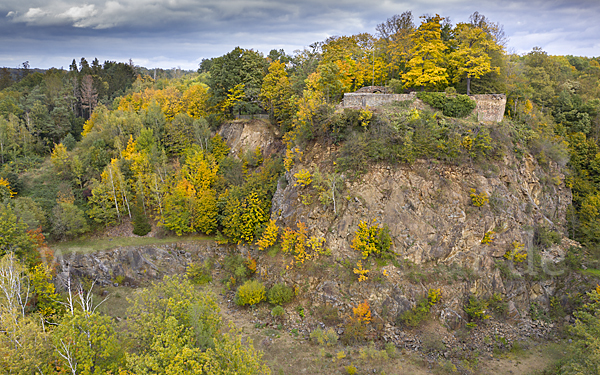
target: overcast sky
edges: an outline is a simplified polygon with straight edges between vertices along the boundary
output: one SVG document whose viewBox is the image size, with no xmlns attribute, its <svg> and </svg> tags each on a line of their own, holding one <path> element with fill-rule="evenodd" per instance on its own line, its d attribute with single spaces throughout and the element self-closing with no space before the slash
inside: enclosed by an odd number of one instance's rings
<svg viewBox="0 0 600 375">
<path fill-rule="evenodd" d="M 0 66 L 16 67 L 25 61 L 38 68 L 61 67 L 67 69 L 72 60 L 84 57 L 91 62 L 96 56 L 102 63 L 106 60 L 125 61 L 132 59 L 136 65 L 150 67 L 196 69 L 201 59 L 223 55 L 238 46 L 267 53 L 272 49 L 283 49 L 289 54 L 310 44 L 334 35 L 350 35 L 362 32 L 375 33 L 376 25 L 395 15 L 411 9 L 418 26 L 420 14 L 437 14 L 450 18 L 453 24 L 468 21 L 469 15 L 477 11 L 492 21 L 502 24 L 509 39 L 508 50 L 518 53 L 525 53 L 538 45 L 551 54 L 561 55 L 600 56 L 600 0 L 481 0 L 477 1 L 457 0 L 294 0 L 10 0 L 0 0 Z"/>
</svg>

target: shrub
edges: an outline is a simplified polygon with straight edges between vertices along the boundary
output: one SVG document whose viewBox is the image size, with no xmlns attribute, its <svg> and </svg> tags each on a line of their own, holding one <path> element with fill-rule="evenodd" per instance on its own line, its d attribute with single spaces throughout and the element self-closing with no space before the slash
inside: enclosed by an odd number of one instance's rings
<svg viewBox="0 0 600 375">
<path fill-rule="evenodd" d="M 333 305 L 325 304 L 317 307 L 317 314 L 321 317 L 321 321 L 327 325 L 336 325 L 340 323 L 340 320 L 338 310 Z"/>
<path fill-rule="evenodd" d="M 308 229 L 302 221 L 297 223 L 298 230 L 296 231 L 288 227 L 284 228 L 282 235 L 281 242 L 282 251 L 286 254 L 292 254 L 296 264 L 301 265 L 307 260 L 315 259 L 322 255 L 326 255 L 329 251 L 323 248 L 325 239 L 321 237 L 308 236 L 309 234 Z M 292 267 L 294 262 L 292 262 Z"/>
<path fill-rule="evenodd" d="M 504 301 L 502 295 L 498 293 L 494 293 L 488 302 L 489 306 L 489 307 L 496 315 L 497 316 L 504 316 L 508 310 L 508 303 Z"/>
<path fill-rule="evenodd" d="M 370 124 L 373 116 L 373 112 L 367 109 L 361 109 L 359 119 L 362 127 L 365 128 Z"/>
<path fill-rule="evenodd" d="M 284 316 L 285 312 L 282 306 L 277 306 L 272 309 L 271 314 L 273 318 L 280 318 Z"/>
<path fill-rule="evenodd" d="M 276 305 L 282 305 L 291 301 L 294 295 L 293 289 L 282 283 L 274 284 L 273 287 L 268 291 L 267 296 L 269 303 Z"/>
<path fill-rule="evenodd" d="M 234 282 L 242 282 L 249 278 L 252 275 L 253 271 L 247 267 L 251 264 L 249 264 L 248 259 L 246 259 L 237 253 L 236 255 L 227 256 L 224 261 L 224 267 L 233 278 Z"/>
<path fill-rule="evenodd" d="M 389 255 L 392 242 L 389 229 L 385 224 L 381 229 L 376 225 L 374 220 L 372 225 L 369 226 L 364 220 L 359 223 L 359 229 L 356 231 L 355 236 L 352 242 L 351 248 L 362 253 L 362 258 L 365 259 L 372 254 L 379 256 L 384 256 Z"/>
<path fill-rule="evenodd" d="M 393 78 L 389 81 L 388 86 L 392 89 L 393 93 L 397 94 L 401 94 L 403 92 L 404 86 L 401 80 Z"/>
<path fill-rule="evenodd" d="M 210 271 L 210 264 L 207 262 L 203 263 L 194 263 L 188 266 L 186 272 L 188 277 L 192 283 L 200 285 L 206 284 L 212 281 L 212 277 Z"/>
<path fill-rule="evenodd" d="M 272 246 L 276 243 L 278 237 L 279 229 L 276 224 L 276 221 L 271 219 L 267 225 L 261 237 L 257 242 L 259 250 L 263 250 L 267 249 Z"/>
<path fill-rule="evenodd" d="M 427 353 L 438 352 L 442 352 L 446 350 L 446 346 L 443 342 L 443 336 L 438 332 L 433 332 L 424 334 L 422 340 L 423 346 L 423 350 Z"/>
<path fill-rule="evenodd" d="M 489 200 L 487 195 L 484 191 L 478 194 L 477 193 L 475 189 L 471 189 L 470 198 L 471 196 L 471 202 L 473 206 L 477 207 L 481 207 L 490 201 Z"/>
<path fill-rule="evenodd" d="M 331 346 L 335 345 L 337 342 L 339 337 L 333 328 L 328 328 L 325 332 L 320 328 L 316 328 L 310 335 L 311 339 L 316 342 L 320 345 Z"/>
<path fill-rule="evenodd" d="M 445 92 L 448 97 L 448 95 L 450 96 L 457 95 L 457 91 L 455 87 L 449 86 L 443 91 Z"/>
<path fill-rule="evenodd" d="M 371 341 L 367 346 L 359 349 L 360 357 L 362 360 L 375 361 L 384 361 L 388 359 L 388 354 L 386 350 L 377 350 L 375 346 L 374 342 Z"/>
<path fill-rule="evenodd" d="M 355 318 L 350 318 L 344 325 L 344 333 L 341 339 L 344 344 L 348 345 L 363 341 L 365 337 L 366 330 L 366 326 L 359 320 Z"/>
<path fill-rule="evenodd" d="M 361 303 L 356 307 L 353 308 L 353 313 L 355 318 L 360 322 L 365 324 L 369 324 L 372 318 L 371 313 L 370 307 L 368 301 L 365 300 L 365 301 Z"/>
<path fill-rule="evenodd" d="M 265 289 L 264 285 L 260 282 L 255 280 L 249 280 L 239 287 L 235 298 L 235 302 L 240 306 L 251 305 L 255 305 L 266 299 L 265 298 Z"/>
<path fill-rule="evenodd" d="M 357 263 L 357 267 L 353 269 L 353 273 L 357 275 L 358 275 L 358 281 L 361 282 L 368 280 L 368 276 L 366 275 L 371 271 L 368 269 L 364 269 L 361 261 L 359 260 Z"/>
<path fill-rule="evenodd" d="M 368 166 L 368 158 L 369 138 L 366 133 L 360 133 L 348 139 L 340 149 L 336 163 L 340 171 L 351 171 L 358 174 L 366 171 Z"/>
<path fill-rule="evenodd" d="M 312 177 L 311 173 L 307 170 L 305 169 L 301 169 L 300 171 L 294 174 L 295 179 L 296 177 L 296 182 L 294 186 L 306 187 L 310 185 L 312 181 Z"/>
<path fill-rule="evenodd" d="M 533 301 L 530 305 L 530 315 L 532 320 L 538 320 L 549 321 L 548 313 L 537 301 Z"/>
<path fill-rule="evenodd" d="M 468 302 L 464 309 L 471 321 L 473 327 L 476 325 L 475 321 L 480 321 L 485 320 L 490 318 L 490 316 L 486 314 L 486 310 L 488 306 L 488 302 L 483 300 L 478 299 L 476 296 L 472 295 L 469 298 Z"/>
<path fill-rule="evenodd" d="M 430 305 L 431 306 L 432 306 L 438 303 L 441 299 L 441 289 L 429 289 L 428 292 L 428 301 Z"/>
<path fill-rule="evenodd" d="M 561 234 L 558 232 L 549 229 L 542 225 L 540 225 L 535 229 L 534 236 L 534 244 L 544 249 L 549 247 L 555 244 L 560 244 L 561 240 Z"/>
<path fill-rule="evenodd" d="M 476 102 L 465 95 L 459 95 L 448 97 L 445 93 L 437 92 L 417 92 L 417 97 L 433 107 L 442 111 L 445 116 L 460 118 L 466 117 L 468 115 L 476 108 Z"/>
<path fill-rule="evenodd" d="M 488 244 L 493 242 L 494 238 L 494 231 L 487 231 L 484 235 L 483 239 L 481 240 L 481 244 Z"/>
<path fill-rule="evenodd" d="M 423 322 L 428 319 L 429 315 L 430 307 L 431 306 L 427 298 L 422 298 L 416 305 L 413 309 L 407 310 L 398 317 L 398 321 L 409 327 L 418 327 Z"/>
<path fill-rule="evenodd" d="M 457 118 L 462 118 L 467 116 L 474 110 L 476 106 L 476 102 L 465 95 L 458 95 L 453 98 L 446 97 L 446 102 L 443 111 L 444 115 Z"/>
<path fill-rule="evenodd" d="M 396 354 L 396 347 L 394 343 L 390 342 L 389 342 L 385 344 L 385 350 L 390 358 L 394 358 Z"/>
<path fill-rule="evenodd" d="M 510 249 L 504 254 L 504 258 L 508 260 L 512 260 L 516 262 L 521 262 L 525 261 L 527 257 L 527 253 L 524 250 L 524 244 L 517 242 L 519 241 L 514 241 L 511 245 L 511 249 Z"/>
</svg>

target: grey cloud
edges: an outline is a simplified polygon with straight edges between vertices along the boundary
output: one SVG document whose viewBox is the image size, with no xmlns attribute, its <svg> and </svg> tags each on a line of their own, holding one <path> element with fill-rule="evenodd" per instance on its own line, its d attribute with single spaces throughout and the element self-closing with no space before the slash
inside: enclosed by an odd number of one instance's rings
<svg viewBox="0 0 600 375">
<path fill-rule="evenodd" d="M 422 0 L 418 1 L 392 0 L 367 1 L 311 0 L 306 1 L 290 0 L 236 0 L 232 1 L 214 0 L 98 0 L 78 1 L 4 0 L 0 6 L 0 65 L 15 66 L 14 62 L 29 60 L 33 65 L 41 67 L 68 65 L 73 57 L 87 56 L 124 61 L 131 57 L 141 65 L 169 67 L 180 65 L 185 68 L 195 68 L 201 58 L 222 55 L 238 45 L 266 52 L 272 48 L 284 48 L 288 53 L 333 35 L 347 35 L 363 32 L 375 33 L 375 26 L 393 15 L 412 9 L 417 24 L 421 14 L 437 14 L 450 17 L 453 23 L 467 21 L 470 14 L 477 10 L 493 21 L 503 24 L 510 39 L 509 46 L 521 54 L 538 45 L 554 54 L 597 54 L 599 27 L 596 20 L 600 18 L 598 0 L 554 1 L 531 0 L 527 2 L 512 0 L 503 2 L 482 0 L 475 4 L 466 0 Z"/>
</svg>

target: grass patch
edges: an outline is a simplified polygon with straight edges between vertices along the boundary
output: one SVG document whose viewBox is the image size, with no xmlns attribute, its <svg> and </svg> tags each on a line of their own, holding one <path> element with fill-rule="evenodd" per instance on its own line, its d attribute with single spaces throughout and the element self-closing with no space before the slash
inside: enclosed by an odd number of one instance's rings
<svg viewBox="0 0 600 375">
<path fill-rule="evenodd" d="M 593 269 L 589 268 L 591 269 L 580 270 L 581 273 L 585 275 L 588 275 L 600 278 L 600 270 L 596 269 Z"/>
<path fill-rule="evenodd" d="M 180 242 L 202 241 L 211 240 L 213 237 L 197 235 L 190 235 L 188 236 L 175 236 L 162 238 L 144 237 L 118 237 L 96 238 L 80 238 L 75 240 L 55 243 L 49 246 L 56 252 L 60 252 L 64 254 L 75 253 L 90 253 L 100 251 L 112 250 L 118 247 L 129 246 L 159 245 Z"/>
</svg>

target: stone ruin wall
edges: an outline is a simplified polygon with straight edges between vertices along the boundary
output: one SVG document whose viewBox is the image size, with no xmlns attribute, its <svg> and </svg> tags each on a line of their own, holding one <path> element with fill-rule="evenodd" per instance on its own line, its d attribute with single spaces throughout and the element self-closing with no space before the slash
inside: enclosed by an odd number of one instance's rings
<svg viewBox="0 0 600 375">
<path fill-rule="evenodd" d="M 369 93 L 345 93 L 342 103 L 342 108 L 352 108 L 377 107 L 397 101 L 415 101 L 422 102 L 416 96 L 415 91 L 408 94 L 391 94 Z M 481 95 L 473 95 L 469 96 L 477 103 L 475 110 L 479 121 L 488 122 L 498 122 L 502 121 L 505 112 L 506 98 L 505 94 L 485 94 Z"/>
<path fill-rule="evenodd" d="M 361 107 L 367 107 L 365 106 L 374 107 L 380 106 L 397 101 L 404 101 L 416 99 L 416 93 L 413 92 L 409 94 L 391 94 L 369 93 L 348 93 L 344 94 L 342 105 L 343 108 Z"/>
<path fill-rule="evenodd" d="M 471 95 L 471 98 L 475 100 L 477 104 L 475 111 L 477 112 L 478 118 L 479 121 L 490 122 L 500 122 L 503 120 L 506 103 L 506 95 L 502 94 L 485 94 L 483 95 Z"/>
</svg>

